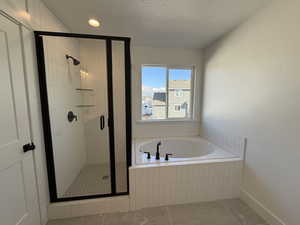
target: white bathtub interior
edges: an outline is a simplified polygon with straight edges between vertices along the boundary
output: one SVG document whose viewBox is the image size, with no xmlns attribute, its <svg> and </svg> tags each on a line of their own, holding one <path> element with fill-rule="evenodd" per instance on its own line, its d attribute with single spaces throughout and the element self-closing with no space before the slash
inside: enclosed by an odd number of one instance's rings
<svg viewBox="0 0 300 225">
<path fill-rule="evenodd" d="M 200 137 L 172 137 L 168 138 L 163 138 L 141 139 L 137 139 L 134 143 L 135 147 L 134 160 L 135 165 L 168 163 L 186 161 L 208 160 L 211 159 L 220 159 L 239 158 L 239 156 L 232 153 L 228 151 L 224 150 L 216 145 Z M 155 159 L 157 149 L 157 145 L 160 141 L 162 143 L 159 147 L 160 159 L 158 160 Z M 147 152 L 150 152 L 152 158 L 148 159 L 147 157 Z M 173 154 L 169 156 L 169 160 L 165 160 L 166 154 Z"/>
</svg>

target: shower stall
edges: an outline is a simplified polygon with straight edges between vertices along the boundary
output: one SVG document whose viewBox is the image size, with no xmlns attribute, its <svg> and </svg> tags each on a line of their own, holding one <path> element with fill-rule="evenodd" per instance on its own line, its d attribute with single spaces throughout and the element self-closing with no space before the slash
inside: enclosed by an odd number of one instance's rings
<svg viewBox="0 0 300 225">
<path fill-rule="evenodd" d="M 35 32 L 42 112 L 50 195 L 51 202 L 74 200 L 121 195 L 129 194 L 128 168 L 131 163 L 131 116 L 130 93 L 130 75 L 131 71 L 130 54 L 130 38 L 120 37 L 36 31 Z"/>
</svg>

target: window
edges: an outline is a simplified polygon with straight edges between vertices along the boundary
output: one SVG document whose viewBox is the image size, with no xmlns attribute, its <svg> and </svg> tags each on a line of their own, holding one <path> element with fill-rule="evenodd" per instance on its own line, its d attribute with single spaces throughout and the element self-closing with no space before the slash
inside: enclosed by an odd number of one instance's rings
<svg viewBox="0 0 300 225">
<path fill-rule="evenodd" d="M 175 97 L 182 97 L 183 95 L 183 91 L 180 89 L 176 89 L 174 90 L 175 92 Z"/>
<path fill-rule="evenodd" d="M 142 99 L 141 108 L 142 112 L 141 114 L 142 120 L 173 120 L 192 119 L 192 110 L 193 104 L 192 100 L 193 96 L 193 67 L 176 67 L 160 66 L 144 65 L 142 68 Z"/>
<path fill-rule="evenodd" d="M 181 111 L 181 105 L 179 104 L 175 104 L 174 107 L 174 111 L 178 112 Z"/>
</svg>

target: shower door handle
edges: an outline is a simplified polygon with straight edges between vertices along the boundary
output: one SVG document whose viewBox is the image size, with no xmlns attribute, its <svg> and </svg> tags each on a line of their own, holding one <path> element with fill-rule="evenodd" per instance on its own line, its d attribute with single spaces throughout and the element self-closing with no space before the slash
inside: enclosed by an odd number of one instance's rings
<svg viewBox="0 0 300 225">
<path fill-rule="evenodd" d="M 105 120 L 104 115 L 101 115 L 100 118 L 100 129 L 103 130 L 105 126 Z"/>
</svg>

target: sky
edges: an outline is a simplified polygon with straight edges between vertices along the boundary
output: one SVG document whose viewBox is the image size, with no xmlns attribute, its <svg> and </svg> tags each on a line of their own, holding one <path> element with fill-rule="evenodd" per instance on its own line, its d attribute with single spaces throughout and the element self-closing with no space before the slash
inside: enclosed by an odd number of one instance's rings
<svg viewBox="0 0 300 225">
<path fill-rule="evenodd" d="M 166 87 L 166 75 L 167 69 L 164 67 L 151 67 L 147 66 L 142 68 L 142 84 L 143 88 L 157 88 L 161 89 Z M 189 80 L 191 77 L 191 70 L 185 69 L 170 69 L 169 72 L 169 79 L 172 80 Z"/>
</svg>

